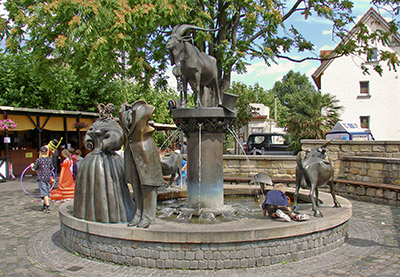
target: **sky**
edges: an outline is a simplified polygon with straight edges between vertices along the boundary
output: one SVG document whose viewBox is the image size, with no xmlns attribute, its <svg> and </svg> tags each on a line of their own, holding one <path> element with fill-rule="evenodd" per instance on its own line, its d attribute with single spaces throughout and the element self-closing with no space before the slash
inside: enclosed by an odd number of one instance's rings
<svg viewBox="0 0 400 277">
<path fill-rule="evenodd" d="M 251 64 L 247 68 L 247 73 L 243 74 L 232 73 L 232 81 L 242 82 L 243 84 L 254 86 L 257 82 L 262 87 L 267 90 L 271 89 L 276 81 L 278 81 L 291 70 L 304 74 L 310 78 L 310 82 L 314 85 L 311 76 L 319 66 L 320 61 L 307 61 L 300 63 L 293 62 L 283 59 L 277 60 L 277 64 L 272 63 L 271 66 L 266 65 L 263 60 L 255 59 L 246 61 Z M 334 49 L 340 41 L 337 38 L 333 41 L 332 34 L 332 25 L 330 21 L 319 18 L 315 16 L 311 16 L 306 22 L 302 16 L 299 15 L 290 20 L 296 27 L 306 38 L 314 43 L 315 47 L 314 55 L 319 55 L 320 50 L 327 50 Z M 354 0 L 353 14 L 356 18 L 355 23 L 372 7 L 369 0 Z M 167 73 L 168 82 L 171 87 L 176 88 L 176 80 L 172 73 L 170 68 Z M 0 15 L 4 16 L 4 6 L 5 0 L 0 0 Z M 296 58 L 302 58 L 306 55 L 292 52 L 289 57 Z M 390 16 L 382 10 L 380 10 L 382 16 L 387 20 L 391 20 Z M 0 47 L 4 48 L 4 42 L 0 42 Z M 400 15 L 395 19 L 400 22 Z M 312 54 L 307 55 L 312 57 Z"/>
</svg>

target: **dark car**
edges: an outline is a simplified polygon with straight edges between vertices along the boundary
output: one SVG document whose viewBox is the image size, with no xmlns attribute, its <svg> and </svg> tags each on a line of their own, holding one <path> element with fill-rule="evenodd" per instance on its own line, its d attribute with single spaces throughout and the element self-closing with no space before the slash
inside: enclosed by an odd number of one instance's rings
<svg viewBox="0 0 400 277">
<path fill-rule="evenodd" d="M 285 134 L 275 133 L 254 133 L 249 136 L 246 144 L 245 145 L 245 151 L 247 155 L 293 155 L 294 153 L 288 150 L 289 142 L 285 138 Z"/>
</svg>

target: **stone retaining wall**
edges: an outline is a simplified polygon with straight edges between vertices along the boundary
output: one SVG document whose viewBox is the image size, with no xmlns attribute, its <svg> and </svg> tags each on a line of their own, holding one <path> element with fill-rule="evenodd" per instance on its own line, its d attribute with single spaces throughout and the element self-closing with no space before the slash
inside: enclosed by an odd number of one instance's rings
<svg viewBox="0 0 400 277">
<path fill-rule="evenodd" d="M 339 179 L 343 181 L 338 182 L 337 188 L 340 195 L 351 198 L 378 203 L 393 204 L 397 205 L 400 204 L 400 141 L 332 141 L 327 147 L 329 157 L 335 170 L 335 179 Z M 293 186 L 295 176 L 296 160 L 296 156 L 248 156 L 248 160 L 244 155 L 224 155 L 224 177 L 250 177 L 261 172 L 265 173 L 276 180 L 287 178 L 287 183 Z M 302 140 L 302 147 L 304 151 L 324 144 L 326 140 Z"/>
<path fill-rule="evenodd" d="M 351 156 L 362 156 L 375 157 L 396 158 L 400 158 L 400 141 L 355 141 L 335 140 L 330 143 L 327 147 L 330 153 L 329 157 L 333 160 L 341 159 L 341 156 L 345 154 Z M 303 150 L 310 149 L 321 145 L 327 141 L 325 140 L 317 140 L 305 139 L 301 141 Z"/>
<path fill-rule="evenodd" d="M 348 198 L 368 202 L 377 203 L 400 206 L 400 187 L 395 185 L 391 185 L 375 183 L 360 182 L 348 180 L 340 179 L 336 179 L 336 188 L 337 194 Z"/>
<path fill-rule="evenodd" d="M 335 169 L 335 176 L 338 178 L 346 178 L 352 180 L 358 180 L 363 179 L 367 182 L 383 183 L 400 185 L 399 176 L 398 174 L 400 161 L 400 141 L 332 141 L 327 147 L 328 155 L 332 162 Z M 323 140 L 302 140 L 302 149 L 307 150 L 321 145 L 327 141 Z"/>
<path fill-rule="evenodd" d="M 223 171 L 224 177 L 249 177 L 261 172 L 275 178 L 294 178 L 295 174 L 296 162 L 296 156 L 274 156 L 252 155 L 247 156 L 243 155 L 223 155 Z"/>
<path fill-rule="evenodd" d="M 343 156 L 342 160 L 343 168 L 343 176 L 339 176 L 342 178 L 346 177 L 346 179 L 350 180 L 367 182 L 389 184 L 398 185 L 400 190 L 400 159 L 396 158 L 387 158 L 352 156 Z"/>
<path fill-rule="evenodd" d="M 400 141 L 333 141 L 327 146 L 328 154 L 335 170 L 335 178 L 346 178 L 350 180 L 379 183 L 400 185 Z M 249 177 L 261 172 L 275 178 L 295 178 L 296 156 L 273 156 L 251 155 L 247 156 L 241 155 L 224 155 L 224 177 Z M 327 141 L 324 140 L 302 140 L 302 147 L 304 151 L 321 145 Z"/>
<path fill-rule="evenodd" d="M 346 222 L 332 229 L 296 237 L 253 242 L 225 243 L 205 243 L 201 244 L 189 243 L 161 243 L 118 239 L 91 234 L 73 229 L 61 223 L 62 241 L 63 245 L 69 250 L 89 257 L 120 264 L 152 268 L 171 269 L 200 269 L 204 270 L 242 268 L 261 266 L 293 261 L 310 257 L 326 252 L 341 246 L 346 240 L 348 225 Z"/>
</svg>

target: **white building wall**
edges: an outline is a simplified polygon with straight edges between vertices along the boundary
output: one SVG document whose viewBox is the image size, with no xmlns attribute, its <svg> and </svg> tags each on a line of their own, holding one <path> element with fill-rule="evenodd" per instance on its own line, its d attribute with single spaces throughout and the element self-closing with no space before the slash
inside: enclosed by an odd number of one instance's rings
<svg viewBox="0 0 400 277">
<path fill-rule="evenodd" d="M 270 113 L 270 109 L 269 107 L 264 105 L 265 104 L 257 103 L 250 103 L 250 107 L 251 105 L 255 110 L 256 113 L 261 116 L 267 116 L 267 119 L 269 119 Z"/>
<path fill-rule="evenodd" d="M 372 66 L 368 64 L 370 75 L 364 75 L 360 66 L 367 60 L 359 56 L 351 55 L 353 56 L 343 57 L 333 60 L 330 65 L 326 68 L 321 78 L 321 93 L 328 93 L 337 97 L 340 105 L 344 107 L 340 117 L 341 121 L 348 122 L 352 122 L 360 124 L 360 116 L 370 116 L 370 129 L 373 135 L 376 140 L 400 140 L 400 107 L 400 73 L 393 70 L 389 71 L 388 67 L 382 63 L 384 71 L 382 76 L 375 72 Z M 360 95 L 360 81 L 369 81 L 369 97 Z M 376 44 L 377 49 L 386 49 L 382 45 Z"/>
</svg>

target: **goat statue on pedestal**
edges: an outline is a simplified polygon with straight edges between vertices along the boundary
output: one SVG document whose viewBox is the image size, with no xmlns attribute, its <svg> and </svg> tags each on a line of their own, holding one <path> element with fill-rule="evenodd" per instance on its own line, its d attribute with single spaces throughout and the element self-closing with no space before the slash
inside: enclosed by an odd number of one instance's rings
<svg viewBox="0 0 400 277">
<path fill-rule="evenodd" d="M 203 90 L 205 86 L 214 88 L 216 98 L 218 102 L 218 106 L 222 104 L 218 81 L 218 73 L 216 59 L 212 56 L 200 51 L 197 47 L 190 43 L 188 38 L 184 36 L 185 32 L 192 29 L 197 30 L 209 31 L 210 30 L 187 24 L 181 24 L 183 25 L 178 25 L 173 28 L 170 38 L 165 47 L 171 52 L 170 55 L 171 64 L 179 66 L 180 72 L 182 78 L 184 98 L 181 103 L 181 107 L 186 107 L 187 99 L 187 84 L 189 83 L 195 93 L 196 107 L 202 107 L 201 99 L 204 92 Z"/>
</svg>

